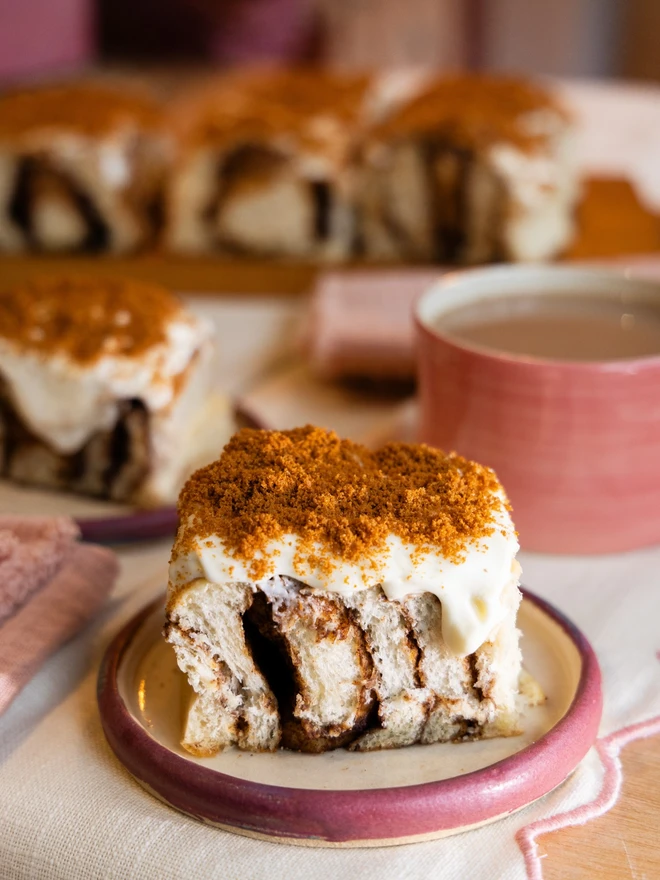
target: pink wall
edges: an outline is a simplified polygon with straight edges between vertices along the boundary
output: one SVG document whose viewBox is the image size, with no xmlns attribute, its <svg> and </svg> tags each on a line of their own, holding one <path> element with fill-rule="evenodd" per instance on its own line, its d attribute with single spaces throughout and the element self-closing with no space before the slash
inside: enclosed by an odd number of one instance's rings
<svg viewBox="0 0 660 880">
<path fill-rule="evenodd" d="M 6 81 L 18 77 L 49 71 L 60 68 L 68 68 L 91 61 L 94 51 L 93 0 L 0 0 L 0 78 Z"/>
</svg>

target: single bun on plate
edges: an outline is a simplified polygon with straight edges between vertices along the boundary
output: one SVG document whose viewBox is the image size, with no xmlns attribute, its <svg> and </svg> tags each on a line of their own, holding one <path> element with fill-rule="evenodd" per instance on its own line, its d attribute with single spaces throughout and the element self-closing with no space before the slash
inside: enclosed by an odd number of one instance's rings
<svg viewBox="0 0 660 880">
<path fill-rule="evenodd" d="M 520 602 L 518 544 L 504 492 L 491 469 L 425 446 L 393 443 L 373 451 L 321 429 L 309 426 L 287 432 L 244 430 L 233 437 L 218 461 L 193 474 L 178 500 L 180 523 L 171 558 L 165 634 L 194 691 L 181 744 L 194 755 L 211 755 L 229 746 L 258 751 L 288 748 L 317 753 L 342 746 L 362 750 L 517 734 L 519 713 L 521 660 L 515 616 Z"/>
</svg>

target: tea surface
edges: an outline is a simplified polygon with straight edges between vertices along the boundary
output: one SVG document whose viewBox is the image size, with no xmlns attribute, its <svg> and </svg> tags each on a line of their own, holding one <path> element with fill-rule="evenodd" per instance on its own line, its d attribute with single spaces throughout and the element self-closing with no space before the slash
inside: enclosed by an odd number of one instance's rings
<svg viewBox="0 0 660 880">
<path fill-rule="evenodd" d="M 440 316 L 435 322 L 437 329 L 445 335 L 467 344 L 518 355 L 525 355 L 548 359 L 579 361 L 597 361 L 634 358 L 660 354 L 660 300 L 657 305 L 604 295 L 538 293 L 533 295 L 514 295 L 476 301 L 456 308 Z"/>
</svg>

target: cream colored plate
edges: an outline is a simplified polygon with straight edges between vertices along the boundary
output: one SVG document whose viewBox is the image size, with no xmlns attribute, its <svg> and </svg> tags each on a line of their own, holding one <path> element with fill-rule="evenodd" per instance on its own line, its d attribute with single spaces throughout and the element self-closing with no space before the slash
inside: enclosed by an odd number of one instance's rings
<svg viewBox="0 0 660 880">
<path fill-rule="evenodd" d="M 255 754 L 231 750 L 206 759 L 192 757 L 179 744 L 189 693 L 187 682 L 176 666 L 172 649 L 160 636 L 165 616 L 160 601 L 132 620 L 108 649 L 99 678 L 99 703 L 106 737 L 122 762 L 148 791 L 181 811 L 233 831 L 306 845 L 355 846 L 383 845 L 446 835 L 506 815 L 547 793 L 569 775 L 596 738 L 602 703 L 598 663 L 587 641 L 564 617 L 540 599 L 526 594 L 519 616 L 525 665 L 548 695 L 543 705 L 524 712 L 522 736 L 456 744 L 419 745 L 391 751 L 356 753 L 341 750 L 315 755 L 286 752 Z"/>
<path fill-rule="evenodd" d="M 316 756 L 280 750 L 275 755 L 228 751 L 211 758 L 194 758 L 180 746 L 184 715 L 191 693 L 185 677 L 177 667 L 173 649 L 159 636 L 164 622 L 162 609 L 154 612 L 137 635 L 121 667 L 120 690 L 131 713 L 157 741 L 185 759 L 205 767 L 243 779 L 275 785 L 291 785 L 311 789 L 352 789 L 403 786 L 449 778 L 480 769 L 515 754 L 550 730 L 569 708 L 579 679 L 581 664 L 579 652 L 570 640 L 560 640 L 561 650 L 557 651 L 557 632 L 537 606 L 524 601 L 519 615 L 525 666 L 541 685 L 548 699 L 542 706 L 526 710 L 523 720 L 523 736 L 469 742 L 411 746 L 401 750 L 366 753 L 349 752 L 342 749 Z"/>
</svg>

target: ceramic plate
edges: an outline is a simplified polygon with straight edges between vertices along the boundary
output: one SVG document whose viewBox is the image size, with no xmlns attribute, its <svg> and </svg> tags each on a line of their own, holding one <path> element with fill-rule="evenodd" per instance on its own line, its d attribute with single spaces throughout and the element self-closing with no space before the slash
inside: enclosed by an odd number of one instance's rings
<svg viewBox="0 0 660 880">
<path fill-rule="evenodd" d="M 107 650 L 100 672 L 98 699 L 105 734 L 116 755 L 144 788 L 173 807 L 204 822 L 238 833 L 301 845 L 322 846 L 368 846 L 397 844 L 440 837 L 492 821 L 523 807 L 557 786 L 572 772 L 596 738 L 602 707 L 599 666 L 588 641 L 564 616 L 542 600 L 526 592 L 519 616 L 525 665 L 548 695 L 545 703 L 524 713 L 522 736 L 456 744 L 419 745 L 391 751 L 355 754 L 342 749 L 316 756 L 283 751 L 263 755 L 230 750 L 211 758 L 194 758 L 178 745 L 190 689 L 177 668 L 172 649 L 160 636 L 164 618 L 162 599 L 146 608 L 121 631 Z"/>
<path fill-rule="evenodd" d="M 106 543 L 133 541 L 172 535 L 176 528 L 176 509 L 171 507 L 148 510 L 141 510 L 125 505 L 72 494 L 41 490 L 22 486 L 2 479 L 0 483 L 0 512 L 9 514 L 53 516 L 67 515 L 75 519 L 79 526 L 84 540 Z"/>
<path fill-rule="evenodd" d="M 115 543 L 153 539 L 174 535 L 177 523 L 176 506 L 171 506 L 154 509 L 140 509 L 119 503 L 72 494 L 41 490 L 23 486 L 4 480 L 0 480 L 0 513 L 43 516 L 66 515 L 75 519 L 79 526 L 84 540 L 105 543 Z M 220 431 L 219 448 L 236 428 L 248 425 L 254 427 L 260 427 L 258 419 L 242 409 L 240 404 L 234 404 L 227 417 L 227 398 L 219 409 L 220 416 L 227 420 L 226 430 Z"/>
</svg>

